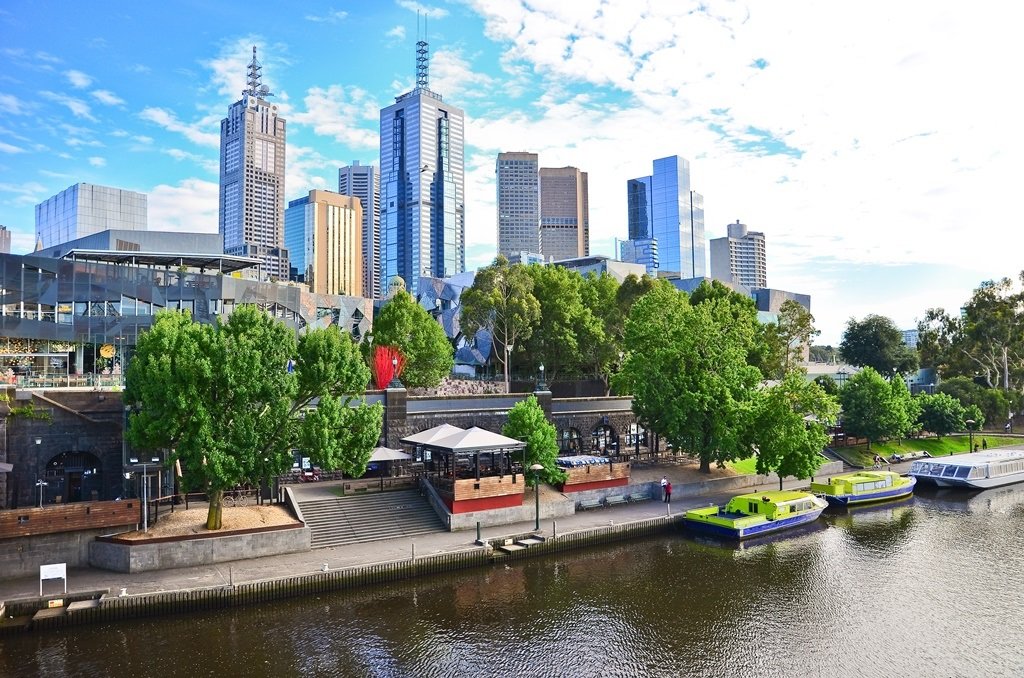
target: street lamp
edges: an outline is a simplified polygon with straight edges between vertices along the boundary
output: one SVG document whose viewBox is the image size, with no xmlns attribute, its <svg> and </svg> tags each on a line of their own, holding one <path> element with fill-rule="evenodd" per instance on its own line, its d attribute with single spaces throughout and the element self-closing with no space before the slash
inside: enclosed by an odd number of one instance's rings
<svg viewBox="0 0 1024 678">
<path fill-rule="evenodd" d="M 399 378 L 398 371 L 398 361 L 397 357 L 393 357 L 391 362 L 393 367 L 393 375 L 391 380 L 386 387 L 389 389 L 403 388 L 403 384 L 401 382 Z"/>
<path fill-rule="evenodd" d="M 42 508 L 43 502 L 43 488 L 49 484 L 41 478 L 37 480 L 36 484 L 39 488 L 39 507 Z"/>
<path fill-rule="evenodd" d="M 844 368 L 840 368 L 836 373 L 836 375 L 839 387 L 842 388 L 845 384 L 849 373 Z"/>
<path fill-rule="evenodd" d="M 544 375 L 545 368 L 542 362 L 539 366 L 539 381 L 537 385 L 537 391 L 546 391 L 546 385 Z"/>
<path fill-rule="evenodd" d="M 528 468 L 534 472 L 535 492 L 535 531 L 540 531 L 539 516 L 539 477 L 540 471 L 544 470 L 544 466 L 538 463 L 535 463 Z"/>
<path fill-rule="evenodd" d="M 969 436 L 969 453 L 974 451 L 973 438 L 973 427 L 976 423 L 973 419 L 969 419 L 965 422 L 968 428 Z"/>
<path fill-rule="evenodd" d="M 514 348 L 513 344 L 510 343 L 505 345 L 505 371 L 506 393 L 510 393 L 510 372 L 509 365 L 510 355 Z"/>
</svg>

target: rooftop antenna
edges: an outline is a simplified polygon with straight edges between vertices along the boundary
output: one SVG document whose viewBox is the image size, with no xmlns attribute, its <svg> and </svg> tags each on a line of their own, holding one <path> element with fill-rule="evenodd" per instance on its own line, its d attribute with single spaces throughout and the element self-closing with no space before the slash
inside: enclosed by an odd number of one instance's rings
<svg viewBox="0 0 1024 678">
<path fill-rule="evenodd" d="M 416 53 L 417 51 L 416 65 L 417 75 L 416 79 L 417 85 L 417 89 L 428 89 L 429 74 L 428 63 L 429 58 L 428 51 L 428 43 L 426 40 L 426 17 L 424 17 L 424 28 L 423 39 L 418 39 Z M 418 11 L 417 22 L 417 37 L 419 38 L 419 13 Z"/>
<path fill-rule="evenodd" d="M 265 98 L 271 96 L 275 96 L 269 90 L 267 85 L 261 84 L 262 72 L 262 66 L 257 59 L 256 54 L 257 49 L 255 44 L 252 49 L 253 54 L 252 59 L 248 66 L 247 75 L 247 88 L 242 92 L 245 97 Z"/>
</svg>

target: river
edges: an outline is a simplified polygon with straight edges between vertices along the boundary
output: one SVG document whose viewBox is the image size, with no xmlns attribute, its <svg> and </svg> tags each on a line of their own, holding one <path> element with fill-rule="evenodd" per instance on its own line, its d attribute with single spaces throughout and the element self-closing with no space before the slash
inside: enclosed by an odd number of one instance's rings
<svg viewBox="0 0 1024 678">
<path fill-rule="evenodd" d="M 6 637 L 0 641 L 0 676 L 474 676 L 915 676 L 1024 676 L 1024 489 L 1023 485 L 971 494 L 933 489 L 896 504 L 832 513 L 801 533 L 736 547 L 681 533 L 399 584 L 188 617 L 177 616 Z"/>
</svg>

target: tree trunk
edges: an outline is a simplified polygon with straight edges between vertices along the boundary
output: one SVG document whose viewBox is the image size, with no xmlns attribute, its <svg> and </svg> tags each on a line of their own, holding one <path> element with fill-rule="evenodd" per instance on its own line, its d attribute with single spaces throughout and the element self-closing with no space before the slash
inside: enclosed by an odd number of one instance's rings
<svg viewBox="0 0 1024 678">
<path fill-rule="evenodd" d="M 222 526 L 223 490 L 212 490 L 208 493 L 209 501 L 209 507 L 207 521 L 207 530 L 219 530 Z"/>
<path fill-rule="evenodd" d="M 779 477 L 779 490 L 782 491 L 783 489 L 783 477 L 781 474 L 777 477 Z"/>
<path fill-rule="evenodd" d="M 710 459 L 702 456 L 700 460 L 699 472 L 704 473 L 710 474 Z"/>
</svg>

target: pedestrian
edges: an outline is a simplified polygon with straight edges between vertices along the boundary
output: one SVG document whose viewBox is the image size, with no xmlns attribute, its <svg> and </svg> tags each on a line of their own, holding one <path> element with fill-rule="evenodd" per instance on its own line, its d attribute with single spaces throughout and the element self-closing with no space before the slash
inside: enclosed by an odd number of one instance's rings
<svg viewBox="0 0 1024 678">
<path fill-rule="evenodd" d="M 660 482 L 661 487 L 663 494 L 663 502 L 667 501 L 666 488 L 668 484 L 667 476 L 663 476 Z"/>
<path fill-rule="evenodd" d="M 1009 433 L 1011 429 L 1011 423 L 1009 420 L 1004 426 L 1004 432 Z"/>
<path fill-rule="evenodd" d="M 987 450 L 987 440 L 983 438 L 982 441 L 982 450 Z"/>
<path fill-rule="evenodd" d="M 665 502 L 670 504 L 671 500 L 672 486 L 671 482 L 667 482 L 665 488 Z"/>
</svg>

